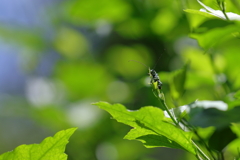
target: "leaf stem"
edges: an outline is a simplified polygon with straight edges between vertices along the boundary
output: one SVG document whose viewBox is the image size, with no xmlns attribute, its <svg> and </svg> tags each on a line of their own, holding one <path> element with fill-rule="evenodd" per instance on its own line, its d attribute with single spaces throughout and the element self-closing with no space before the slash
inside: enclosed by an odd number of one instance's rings
<svg viewBox="0 0 240 160">
<path fill-rule="evenodd" d="M 224 15 L 227 21 L 228 20 L 229 22 L 229 19 L 225 11 L 225 5 L 223 0 L 222 2 L 219 0 L 217 0 L 217 3 L 219 7 Z"/>
<path fill-rule="evenodd" d="M 198 138 L 205 147 L 209 152 L 209 154 L 214 158 L 212 159 L 216 159 L 212 151 L 202 138 L 198 133 L 195 127 L 190 124 L 183 118 L 182 120 L 181 118 L 181 123 L 183 123 L 189 130 L 193 131 L 193 132 Z"/>
<path fill-rule="evenodd" d="M 192 139 L 193 146 L 194 145 L 201 155 L 205 158 L 207 159 L 205 160 L 211 160 L 200 148 Z"/>
<path fill-rule="evenodd" d="M 156 96 L 162 105 L 163 107 L 166 111 L 176 126 L 179 126 L 179 124 L 176 118 L 176 117 L 173 112 L 171 113 L 165 102 L 165 98 L 163 93 L 158 89 L 156 90 L 158 94 L 156 95 L 158 96 Z"/>
<path fill-rule="evenodd" d="M 154 94 L 158 99 L 162 105 L 163 107 L 166 111 L 176 126 L 182 129 L 183 130 L 179 124 L 177 118 L 176 120 L 176 115 L 175 117 L 174 112 L 170 112 L 170 111 L 165 102 L 165 98 L 163 92 L 154 86 L 154 83 L 153 86 L 153 90 Z M 193 140 L 191 140 L 192 144 L 196 147 L 197 151 L 207 160 L 211 160 L 201 149 Z M 197 157 L 199 158 L 198 155 Z"/>
</svg>

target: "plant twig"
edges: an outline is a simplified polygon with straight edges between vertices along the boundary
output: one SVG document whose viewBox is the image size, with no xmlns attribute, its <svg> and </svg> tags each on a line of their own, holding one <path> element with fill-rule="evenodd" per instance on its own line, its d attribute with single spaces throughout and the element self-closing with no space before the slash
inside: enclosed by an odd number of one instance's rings
<svg viewBox="0 0 240 160">
<path fill-rule="evenodd" d="M 193 131 L 194 133 L 203 144 L 205 147 L 209 152 L 209 153 L 214 160 L 219 158 L 215 158 L 215 157 L 212 151 L 202 138 L 198 133 L 195 127 L 190 124 L 183 118 L 181 121 L 181 123 L 183 123 L 188 129 Z"/>
<path fill-rule="evenodd" d="M 205 160 L 211 160 L 200 148 L 192 139 L 193 146 L 194 145 L 201 155 L 205 158 L 207 159 Z"/>
</svg>

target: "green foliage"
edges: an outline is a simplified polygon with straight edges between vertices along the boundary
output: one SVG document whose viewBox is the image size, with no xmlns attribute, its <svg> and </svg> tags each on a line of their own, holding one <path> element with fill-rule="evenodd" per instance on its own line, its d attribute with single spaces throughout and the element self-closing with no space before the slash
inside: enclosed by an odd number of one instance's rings
<svg viewBox="0 0 240 160">
<path fill-rule="evenodd" d="M 94 104 L 100 107 L 100 108 L 105 110 L 109 112 L 113 117 L 115 119 L 119 122 L 123 123 L 132 127 L 134 127 L 125 137 L 126 139 L 133 140 L 139 140 L 144 143 L 145 146 L 150 148 L 153 147 L 168 147 L 173 148 L 184 149 L 194 154 L 195 154 L 195 150 L 193 145 L 191 143 L 192 132 L 185 132 L 173 125 L 171 121 L 164 118 L 164 115 L 162 110 L 158 108 L 154 107 L 143 107 L 137 111 L 133 111 L 127 110 L 124 106 L 120 104 L 116 104 L 112 105 L 106 102 L 99 102 Z"/>
<path fill-rule="evenodd" d="M 235 124 L 232 130 L 229 125 L 234 122 L 240 122 L 239 115 L 233 113 L 240 113 L 238 106 L 231 110 L 226 111 L 227 107 L 225 103 L 221 102 L 200 101 L 189 104 L 188 106 L 170 109 L 166 105 L 164 96 L 160 89 L 157 88 L 156 82 L 152 82 L 153 91 L 155 96 L 159 99 L 165 111 L 164 112 L 159 108 L 153 107 L 151 106 L 143 107 L 136 111 L 128 110 L 122 104 L 116 104 L 112 105 L 106 102 L 93 103 L 111 114 L 113 118 L 120 122 L 133 127 L 124 138 L 130 140 L 140 140 L 147 148 L 160 147 L 165 147 L 182 149 L 194 154 L 199 159 L 214 159 L 216 157 L 220 158 L 219 155 L 227 145 L 228 145 L 237 138 L 239 128 Z M 211 135 L 211 133 L 202 137 L 202 133 L 197 131 L 195 127 L 201 127 L 205 128 L 213 125 L 216 129 Z M 194 139 L 193 135 L 196 136 L 199 142 L 206 145 L 199 147 L 193 139 Z M 205 144 L 205 140 L 209 140 L 208 144 Z M 200 149 L 206 146 L 205 150 Z M 230 116 L 235 115 L 237 116 Z"/>
<path fill-rule="evenodd" d="M 189 122 L 195 126 L 203 127 L 203 128 L 211 126 L 215 126 L 217 128 L 224 128 L 230 126 L 231 123 L 240 122 L 240 117 L 236 114 L 234 113 L 240 113 L 240 107 L 234 107 L 233 109 L 225 111 L 222 111 L 215 108 L 212 108 L 204 109 L 200 107 L 195 107 L 197 108 L 192 108 L 189 113 L 190 118 Z M 199 121 L 200 117 L 203 120 Z"/>
<path fill-rule="evenodd" d="M 24 94 L 0 94 L 0 131 L 0 153 L 5 152 L 22 143 L 30 143 L 54 130 L 78 126 L 79 130 L 73 138 L 67 149 L 68 159 L 89 159 L 93 160 L 112 159 L 122 160 L 169 159 L 173 160 L 186 159 L 194 159 L 190 154 L 200 159 L 220 159 L 230 160 L 239 158 L 240 131 L 239 127 L 240 86 L 239 61 L 240 57 L 239 22 L 240 6 L 238 1 L 234 0 L 171 0 L 167 1 L 151 0 L 142 1 L 136 0 L 71 0 L 73 1 L 52 2 L 47 10 L 43 10 L 36 21 L 42 23 L 34 28 L 21 26 L 8 27 L 13 23 L 0 26 L 0 33 L 4 43 L 12 43 L 15 47 L 19 45 L 21 49 L 17 49 L 17 68 L 23 69 L 20 75 L 24 77 L 27 86 L 12 84 L 13 78 L 9 79 L 10 90 L 17 88 L 24 90 Z M 130 63 L 129 60 L 137 60 L 156 70 L 163 85 L 160 91 L 157 83 L 147 79 L 147 68 L 136 63 Z M 109 101 L 96 103 L 101 108 L 106 110 L 118 121 L 133 127 L 126 135 L 124 139 L 141 141 L 148 149 L 144 148 L 142 144 L 134 141 L 122 141 L 121 137 L 130 129 L 125 126 L 114 122 L 98 107 L 90 106 L 91 102 L 100 100 Z M 12 66 L 2 65 L 0 73 L 7 73 L 12 76 L 19 75 L 12 70 Z M 172 150 L 166 152 L 160 147 L 177 148 L 188 152 L 176 152 Z M 32 21 L 19 18 L 19 21 L 28 23 Z M 15 151 L 3 155 L 12 155 Z M 148 88 L 150 81 L 152 89 Z M 225 108 L 221 109 L 223 103 Z M 128 106 L 129 110 L 123 106 Z"/>
<path fill-rule="evenodd" d="M 67 156 L 64 152 L 66 145 L 68 142 L 68 140 L 72 134 L 73 134 L 76 129 L 77 128 L 73 128 L 61 131 L 60 131 L 53 136 L 55 137 L 50 137 L 46 138 L 39 144 L 23 145 L 19 146 L 12 151 L 11 152 L 7 152 L 1 155 L 0 156 L 0 160 L 41 160 L 66 160 Z"/>
<path fill-rule="evenodd" d="M 235 95 L 236 98 L 240 99 L 240 90 L 236 92 Z"/>
<path fill-rule="evenodd" d="M 209 140 L 209 147 L 212 149 L 216 150 L 220 152 L 223 151 L 223 150 L 229 143 L 237 138 L 236 134 L 234 133 L 233 132 L 229 127 L 224 127 L 226 128 L 218 129 L 217 129 L 212 135 Z M 227 135 L 229 136 L 226 136 Z"/>
<path fill-rule="evenodd" d="M 207 17 L 208 18 L 216 18 L 214 16 L 208 13 L 197 10 L 191 9 L 185 9 L 184 11 L 188 13 L 195 14 Z"/>
<path fill-rule="evenodd" d="M 201 2 L 201 1 L 197 0 L 197 1 L 204 9 L 199 10 L 187 9 L 185 11 L 193 15 L 190 15 L 194 17 L 194 14 L 204 16 L 211 19 L 205 19 L 204 21 L 200 20 L 199 19 L 199 24 L 196 28 L 195 26 L 193 30 L 202 31 L 198 33 L 194 32 L 190 34 L 190 37 L 197 39 L 200 46 L 207 50 L 215 46 L 220 44 L 224 44 L 225 41 L 235 37 L 237 36 L 233 35 L 239 32 L 239 24 L 236 20 L 240 20 L 240 15 L 230 12 L 225 12 L 225 8 L 224 3 L 224 1 L 222 5 L 218 4 L 221 10 L 215 10 Z M 232 22 L 225 22 L 224 26 L 222 25 L 224 22 L 220 22 L 224 20 L 232 20 Z M 205 22 L 210 22 L 212 21 L 214 23 L 207 23 Z"/>
<path fill-rule="evenodd" d="M 108 21 L 118 22 L 123 20 L 126 19 L 131 12 L 131 9 L 129 5 L 124 1 L 118 0 L 114 1 L 104 0 L 100 1 L 90 0 L 85 0 L 81 1 L 73 1 L 75 2 L 69 4 L 68 7 L 69 15 L 71 20 L 72 19 L 78 23 L 80 22 L 85 23 L 93 22 L 94 21 L 100 19 L 104 19 Z"/>
<path fill-rule="evenodd" d="M 235 37 L 231 36 L 231 33 L 234 33 L 239 31 L 239 26 L 237 25 L 231 25 L 229 26 L 220 28 L 216 28 L 212 29 L 209 31 L 204 33 L 198 34 L 194 33 L 190 35 L 193 38 L 197 39 L 199 43 L 199 45 L 205 49 L 209 49 L 215 45 L 217 45 L 219 43 L 224 42 L 226 39 L 233 38 Z"/>
</svg>

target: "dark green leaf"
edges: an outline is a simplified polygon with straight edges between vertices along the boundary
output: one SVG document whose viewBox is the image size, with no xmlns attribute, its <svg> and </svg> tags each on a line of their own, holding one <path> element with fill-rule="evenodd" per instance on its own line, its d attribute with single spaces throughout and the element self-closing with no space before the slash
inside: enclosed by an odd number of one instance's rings
<svg viewBox="0 0 240 160">
<path fill-rule="evenodd" d="M 215 131 L 212 136 L 211 136 L 209 140 L 209 144 L 210 148 L 217 150 L 220 152 L 232 141 L 237 138 L 236 134 L 232 132 L 232 130 L 228 127 L 220 129 L 215 130 Z"/>
<path fill-rule="evenodd" d="M 205 127 L 214 126 L 218 128 L 223 128 L 229 125 L 234 122 L 240 122 L 240 107 L 236 107 L 230 110 L 226 111 L 221 111 L 217 109 L 213 108 L 205 109 L 198 107 L 191 109 L 189 114 L 190 118 L 189 122 L 193 125 L 201 127 Z"/>
<path fill-rule="evenodd" d="M 210 19 L 206 21 L 205 21 L 194 30 L 194 33 L 203 33 L 208 31 L 212 29 L 218 28 L 225 27 L 231 24 L 233 24 L 233 22 L 226 21 L 221 19 Z"/>
</svg>

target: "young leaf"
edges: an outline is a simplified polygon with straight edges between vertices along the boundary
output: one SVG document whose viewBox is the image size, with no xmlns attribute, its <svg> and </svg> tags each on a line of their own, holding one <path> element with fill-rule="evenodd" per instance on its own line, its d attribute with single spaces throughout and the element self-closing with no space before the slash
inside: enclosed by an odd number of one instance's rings
<svg viewBox="0 0 240 160">
<path fill-rule="evenodd" d="M 190 152 L 196 155 L 195 149 L 193 145 L 191 140 L 192 134 L 191 132 L 185 132 L 178 128 L 172 124 L 165 121 L 165 118 L 162 110 L 158 108 L 149 106 L 147 107 L 143 107 L 139 110 L 133 111 L 127 110 L 124 106 L 120 104 L 116 104 L 112 105 L 106 102 L 99 102 L 94 104 L 110 113 L 117 121 L 133 127 L 135 128 L 129 132 L 125 137 L 127 139 L 135 139 L 144 142 L 146 147 L 161 147 L 161 146 L 173 148 L 180 148 Z"/>
<path fill-rule="evenodd" d="M 54 137 L 48 137 L 46 138 L 39 144 L 21 145 L 16 148 L 12 151 L 4 153 L 5 154 L 0 155 L 0 160 L 66 160 L 68 156 L 64 153 L 65 147 L 68 142 L 68 140 L 72 134 L 73 134 L 76 129 L 77 128 L 69 128 L 71 129 L 64 130 L 59 132 L 54 135 Z"/>
</svg>

